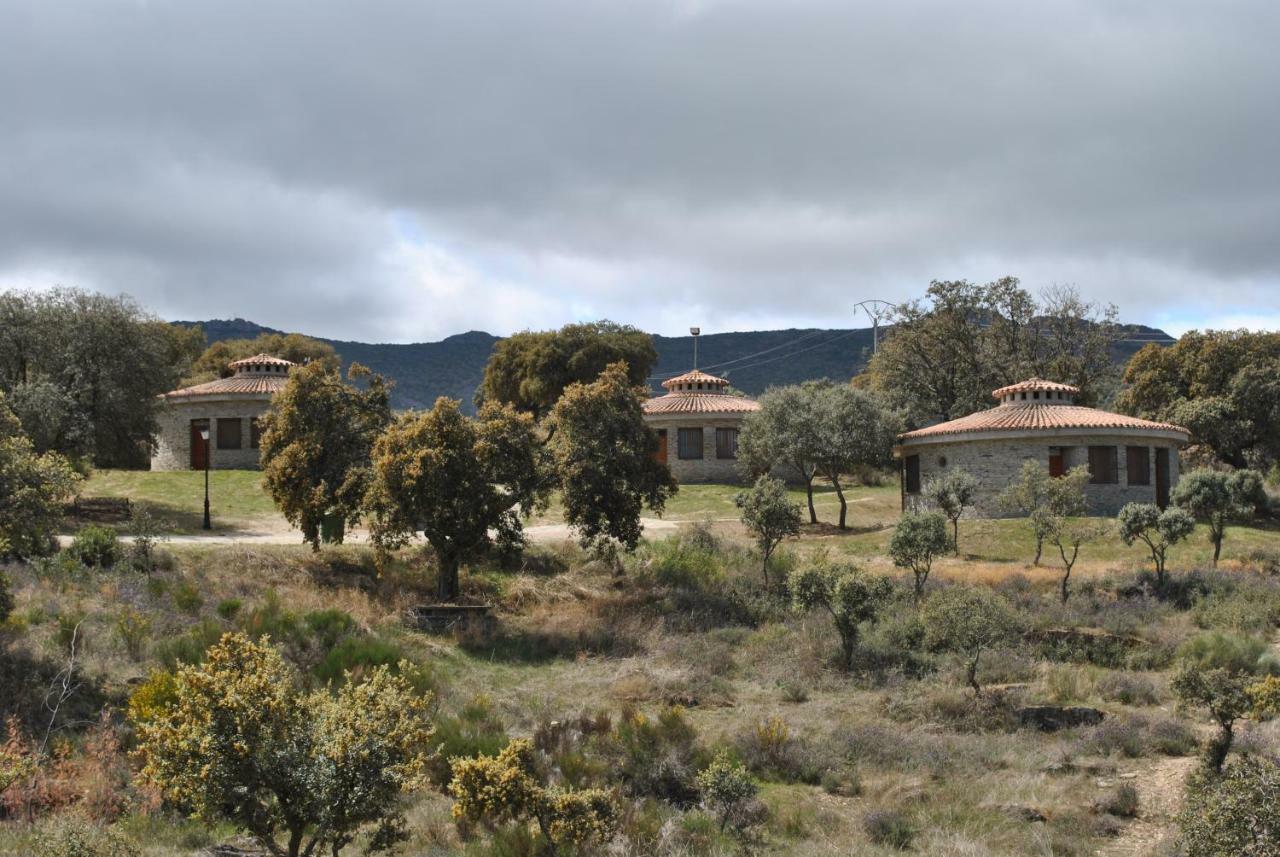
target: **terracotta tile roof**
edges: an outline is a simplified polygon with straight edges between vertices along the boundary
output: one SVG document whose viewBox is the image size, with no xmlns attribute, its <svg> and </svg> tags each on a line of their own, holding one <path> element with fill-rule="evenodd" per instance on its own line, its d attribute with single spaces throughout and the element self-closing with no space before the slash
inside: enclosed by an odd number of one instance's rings
<svg viewBox="0 0 1280 857">
<path fill-rule="evenodd" d="M 997 389 L 992 392 L 993 398 L 1000 399 L 1007 394 L 1023 392 L 1044 391 L 1069 393 L 1074 395 L 1079 393 L 1079 388 L 1074 386 L 1045 380 L 1036 377 Z"/>
<path fill-rule="evenodd" d="M 261 366 L 295 366 L 294 362 L 263 353 L 254 356 L 235 361 L 229 364 L 230 369 L 238 369 L 242 367 Z"/>
<path fill-rule="evenodd" d="M 670 390 L 683 385 L 702 383 L 714 387 L 722 388 L 728 385 L 728 380 L 695 369 L 688 372 L 669 379 L 662 383 L 663 387 Z"/>
<path fill-rule="evenodd" d="M 1015 404 L 1006 404 L 960 418 L 899 435 L 900 440 L 969 433 L 1022 431 L 1033 432 L 1069 429 L 1138 429 L 1156 432 L 1174 432 L 1189 437 L 1188 429 L 1172 424 L 1149 421 L 1130 416 L 1112 413 L 1082 406 L 1064 404 L 1019 402 Z"/>
<path fill-rule="evenodd" d="M 244 373 L 173 391 L 163 394 L 161 398 L 174 399 L 192 397 L 235 394 L 249 395 L 273 394 L 284 388 L 288 381 L 287 374 L 273 375 L 253 373 Z"/>
<path fill-rule="evenodd" d="M 757 411 L 760 405 L 754 400 L 747 398 L 716 393 L 676 392 L 648 399 L 643 405 L 644 413 L 648 415 L 663 414 L 713 414 L 717 413 L 742 414 Z"/>
</svg>

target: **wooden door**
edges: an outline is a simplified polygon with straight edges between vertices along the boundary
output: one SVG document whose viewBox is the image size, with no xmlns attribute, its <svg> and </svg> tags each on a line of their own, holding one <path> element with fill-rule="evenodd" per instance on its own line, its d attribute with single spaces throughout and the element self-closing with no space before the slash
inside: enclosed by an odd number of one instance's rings
<svg viewBox="0 0 1280 857">
<path fill-rule="evenodd" d="M 1156 485 L 1156 503 L 1161 510 L 1168 506 L 1170 489 L 1169 482 L 1170 470 L 1169 450 L 1166 446 L 1155 450 L 1156 471 L 1155 475 Z"/>
<path fill-rule="evenodd" d="M 1063 449 L 1059 447 L 1051 447 L 1049 458 L 1049 475 L 1054 478 L 1059 478 L 1064 476 L 1066 472 Z"/>
<path fill-rule="evenodd" d="M 659 463 L 666 464 L 668 459 L 668 433 L 666 429 L 657 429 L 658 443 L 658 447 L 654 455 L 655 460 Z"/>
<path fill-rule="evenodd" d="M 190 427 L 190 462 L 192 470 L 202 470 L 206 468 L 208 455 L 208 443 L 202 436 L 201 431 L 209 431 L 210 423 L 208 419 L 191 420 Z"/>
</svg>

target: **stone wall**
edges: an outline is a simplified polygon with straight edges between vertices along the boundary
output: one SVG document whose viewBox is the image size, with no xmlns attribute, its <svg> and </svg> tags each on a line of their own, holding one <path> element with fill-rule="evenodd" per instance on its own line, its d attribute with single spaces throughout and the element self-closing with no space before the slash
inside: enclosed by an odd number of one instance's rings
<svg viewBox="0 0 1280 857">
<path fill-rule="evenodd" d="M 747 480 L 739 468 L 737 459 L 717 459 L 716 454 L 716 428 L 741 428 L 743 418 L 730 416 L 720 417 L 694 414 L 682 415 L 649 415 L 645 421 L 656 431 L 665 429 L 667 433 L 667 465 L 679 483 L 711 483 L 742 484 Z M 678 428 L 703 428 L 703 459 L 679 459 Z"/>
<path fill-rule="evenodd" d="M 211 397 L 164 403 L 158 416 L 158 431 L 151 462 L 151 469 L 157 471 L 189 470 L 191 461 L 190 452 L 190 422 L 195 419 L 210 419 L 210 469 L 240 469 L 255 470 L 260 468 L 259 450 L 251 447 L 251 419 L 263 415 L 270 405 L 270 395 L 253 398 L 217 398 Z M 241 419 L 241 448 L 237 450 L 217 449 L 217 424 L 218 419 Z"/>
<path fill-rule="evenodd" d="M 1063 447 L 1065 469 L 1088 464 L 1088 446 L 1117 446 L 1118 480 L 1112 484 L 1087 484 L 1085 491 L 1091 514 L 1113 516 L 1128 502 L 1154 503 L 1156 499 L 1155 448 L 1164 447 L 1170 450 L 1169 486 L 1171 493 L 1178 480 L 1178 444 L 1167 439 L 1113 434 L 1100 434 L 1028 439 L 963 440 L 954 442 L 911 445 L 902 447 L 903 462 L 908 454 L 919 454 L 921 484 L 954 468 L 965 469 L 979 480 L 980 487 L 973 514 L 982 517 L 1004 517 L 997 503 L 998 496 L 1017 475 L 1025 460 L 1035 460 L 1048 469 L 1051 446 Z M 1125 446 L 1143 446 L 1148 448 L 1150 485 L 1129 485 Z M 907 506 L 913 505 L 913 495 L 906 495 Z"/>
</svg>

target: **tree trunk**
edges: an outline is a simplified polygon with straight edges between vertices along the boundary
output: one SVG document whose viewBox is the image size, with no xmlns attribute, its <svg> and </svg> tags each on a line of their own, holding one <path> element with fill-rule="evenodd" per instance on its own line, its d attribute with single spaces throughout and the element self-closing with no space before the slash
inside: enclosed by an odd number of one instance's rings
<svg viewBox="0 0 1280 857">
<path fill-rule="evenodd" d="M 437 585 L 437 598 L 442 601 L 455 601 L 459 594 L 459 561 L 457 557 L 438 554 L 439 566 Z"/>
<path fill-rule="evenodd" d="M 914 599 L 917 605 L 918 605 L 922 598 L 924 593 L 924 588 L 929 573 L 928 569 L 921 570 L 913 568 L 915 581 L 914 590 Z"/>
<path fill-rule="evenodd" d="M 1036 543 L 1036 551 L 1033 563 L 1034 567 L 1039 567 L 1042 556 L 1043 542 L 1043 538 L 1037 538 Z"/>
<path fill-rule="evenodd" d="M 806 490 L 809 515 L 811 525 L 818 523 L 814 501 L 813 486 L 813 474 L 809 474 L 806 479 Z"/>
<path fill-rule="evenodd" d="M 958 541 L 958 524 L 959 518 L 952 518 L 953 530 L 953 551 L 955 556 L 960 556 Z"/>
<path fill-rule="evenodd" d="M 1219 559 L 1224 533 L 1214 533 L 1213 536 L 1214 549 L 1213 558 L 1213 565 L 1216 569 Z"/>
<path fill-rule="evenodd" d="M 846 635 L 842 635 L 843 664 L 846 671 L 851 670 L 856 647 L 856 640 Z"/>
<path fill-rule="evenodd" d="M 1218 736 L 1211 740 L 1207 749 L 1206 762 L 1215 773 L 1219 773 L 1227 757 L 1233 742 L 1233 723 L 1220 723 L 1221 731 Z"/>
<path fill-rule="evenodd" d="M 832 474 L 831 480 L 840 502 L 839 522 L 838 525 L 841 530 L 847 529 L 846 521 L 847 513 L 847 503 L 840 484 L 838 475 Z"/>
<path fill-rule="evenodd" d="M 764 582 L 766 593 L 769 589 L 768 564 L 773 549 L 767 549 L 763 551 L 763 561 L 762 566 Z"/>
<path fill-rule="evenodd" d="M 976 677 L 981 651 L 980 649 L 975 655 L 968 667 L 967 675 L 969 684 L 974 690 L 976 698 L 981 695 L 981 689 Z"/>
</svg>

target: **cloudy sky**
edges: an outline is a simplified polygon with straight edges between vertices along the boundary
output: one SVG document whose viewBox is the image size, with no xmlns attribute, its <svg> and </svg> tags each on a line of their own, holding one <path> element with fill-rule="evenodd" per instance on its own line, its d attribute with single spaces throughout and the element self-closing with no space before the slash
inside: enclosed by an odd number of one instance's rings
<svg viewBox="0 0 1280 857">
<path fill-rule="evenodd" d="M 0 287 L 63 284 L 132 294 L 165 318 L 245 317 L 277 327 L 348 339 L 418 342 L 476 328 L 501 333 L 605 316 L 663 333 L 854 324 L 853 304 L 868 297 L 897 301 L 920 294 L 930 279 L 1020 277 L 1029 288 L 1072 282 L 1089 298 L 1117 302 L 1125 319 L 1180 330 L 1209 326 L 1280 327 L 1280 2 L 1157 0 L 857 3 L 850 0 L 575 0 L 333 0 L 0 0 Z"/>
</svg>

